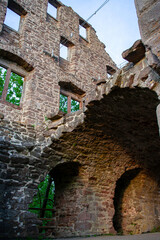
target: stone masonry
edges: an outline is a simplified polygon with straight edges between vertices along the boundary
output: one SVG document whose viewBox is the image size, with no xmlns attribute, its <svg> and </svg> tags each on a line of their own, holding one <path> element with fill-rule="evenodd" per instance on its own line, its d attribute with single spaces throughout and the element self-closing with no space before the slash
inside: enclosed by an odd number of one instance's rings
<svg viewBox="0 0 160 240">
<path fill-rule="evenodd" d="M 0 184 L 1 192 L 0 203 L 1 207 L 0 216 L 0 239 L 20 239 L 24 237 L 37 237 L 41 235 L 42 221 L 34 214 L 28 211 L 28 207 L 37 191 L 38 184 L 43 181 L 47 173 L 53 178 L 55 185 L 55 196 L 53 210 L 53 216 L 45 227 L 45 235 L 50 238 L 110 234 L 134 234 L 152 231 L 160 226 L 160 152 L 159 129 L 160 123 L 159 108 L 160 84 L 159 25 L 160 12 L 157 11 L 159 4 L 159 0 L 147 1 L 135 1 L 142 39 L 135 42 L 131 48 L 123 52 L 123 57 L 129 62 L 124 68 L 118 69 L 113 61 L 105 51 L 104 44 L 99 41 L 94 30 L 91 25 L 85 23 L 88 37 L 85 39 L 79 35 L 79 26 L 84 20 L 70 8 L 55 0 L 49 2 L 57 6 L 57 19 L 47 14 L 47 1 L 1 0 L 0 6 L 0 66 L 9 68 L 25 77 L 21 104 L 17 106 L 0 99 Z M 65 114 L 59 110 L 59 100 L 61 91 L 80 100 L 80 110 Z M 5 25 L 4 22 L 7 6 L 21 15 L 20 27 L 18 32 Z M 60 57 L 60 43 L 65 43 L 69 51 L 69 56 L 67 60 Z M 109 79 L 107 73 L 112 74 Z"/>
<path fill-rule="evenodd" d="M 60 3 L 59 7 L 57 9 L 57 19 L 55 19 L 48 14 L 47 13 L 47 1 L 31 1 L 20 0 L 14 1 L 22 7 L 26 14 L 21 17 L 21 23 L 19 32 L 14 31 L 5 25 L 3 24 L 8 0 L 3 0 L 0 4 L 1 13 L 5 14 L 1 16 L 1 31 L 0 42 L 1 56 L 7 60 L 14 62 L 15 60 L 14 54 L 22 59 L 26 62 L 20 67 L 24 67 L 29 63 L 33 68 L 33 70 L 26 73 L 25 78 L 25 82 L 23 98 L 21 104 L 21 108 L 17 110 L 10 106 L 2 105 L 1 110 L 7 118 L 16 120 L 26 124 L 33 124 L 37 126 L 41 124 L 47 114 L 53 111 L 57 113 L 59 109 L 59 103 L 60 87 L 59 82 L 71 82 L 86 93 L 84 100 L 86 105 L 90 101 L 95 99 L 95 90 L 96 86 L 95 81 L 107 78 L 106 73 L 106 66 L 108 65 L 116 69 L 116 67 L 114 63 L 106 52 L 104 44 L 99 41 L 93 28 L 88 24 L 88 39 L 86 40 L 79 36 L 79 23 L 80 17 L 69 7 L 67 7 Z M 61 62 L 59 57 L 61 36 L 65 38 L 72 44 L 70 48 L 70 60 Z M 54 57 L 50 56 L 54 51 Z"/>
</svg>

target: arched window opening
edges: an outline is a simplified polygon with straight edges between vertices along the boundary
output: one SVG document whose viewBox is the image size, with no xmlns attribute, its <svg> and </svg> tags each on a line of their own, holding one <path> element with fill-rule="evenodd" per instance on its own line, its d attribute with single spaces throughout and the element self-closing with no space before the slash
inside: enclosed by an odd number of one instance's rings
<svg viewBox="0 0 160 240">
<path fill-rule="evenodd" d="M 38 185 L 38 192 L 36 196 L 35 195 L 32 202 L 29 206 L 29 211 L 33 213 L 37 214 L 38 219 L 42 221 L 42 225 L 40 227 L 39 225 L 40 232 L 45 233 L 46 236 L 49 232 L 51 229 L 52 233 L 57 232 L 56 228 L 58 224 L 62 223 L 63 219 L 63 216 L 65 220 L 65 218 L 68 213 L 67 212 L 70 211 L 70 206 L 69 201 L 65 200 L 67 204 L 64 203 L 64 197 L 69 200 L 70 196 L 70 193 L 73 192 L 75 178 L 77 178 L 79 171 L 80 164 L 77 162 L 67 162 L 59 164 L 54 168 L 52 169 L 46 177 L 45 180 Z M 65 204 L 66 212 L 66 215 L 64 215 L 63 210 L 63 204 Z"/>
<path fill-rule="evenodd" d="M 42 226 L 40 226 L 40 228 L 41 232 L 52 219 L 53 218 L 54 206 L 54 201 L 55 185 L 53 179 L 50 175 L 47 175 L 44 181 L 39 184 L 38 187 L 38 192 L 36 196 L 35 195 L 32 202 L 29 206 L 29 211 L 36 214 L 41 221 L 42 219 Z"/>
</svg>

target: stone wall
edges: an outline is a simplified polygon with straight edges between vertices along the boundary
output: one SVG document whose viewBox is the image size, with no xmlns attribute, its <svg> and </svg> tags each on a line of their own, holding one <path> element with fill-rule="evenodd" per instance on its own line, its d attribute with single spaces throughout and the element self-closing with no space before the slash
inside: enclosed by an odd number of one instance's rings
<svg viewBox="0 0 160 240">
<path fill-rule="evenodd" d="M 50 141 L 43 139 L 36 141 L 34 136 L 35 132 L 33 126 L 24 126 L 20 124 L 7 122 L 3 119 L 1 120 L 3 135 L 10 136 L 10 140 L 3 136 L 1 143 L 1 160 L 3 169 L 1 177 L 1 183 L 3 195 L 2 202 L 3 209 L 2 236 L 33 236 L 39 233 L 35 224 L 42 225 L 35 215 L 28 212 L 28 207 L 34 194 L 36 194 L 39 182 L 43 180 L 45 175 L 48 173 L 54 178 L 55 186 L 55 199 L 53 220 L 49 224 L 47 234 L 53 237 L 78 236 L 113 233 L 118 230 L 113 220 L 118 208 L 122 205 L 124 210 L 118 220 L 122 227 L 123 233 L 139 233 L 149 231 L 159 225 L 159 142 L 157 121 L 155 112 L 158 101 L 156 94 L 152 91 L 146 88 L 129 89 L 127 88 L 121 89 L 117 88 L 101 100 L 90 103 L 84 123 L 71 132 L 66 133 L 59 139 L 52 138 Z M 115 204 L 115 199 L 120 197 L 115 190 L 118 180 L 128 171 L 127 179 L 133 179 L 128 183 L 128 188 L 124 187 L 124 194 L 122 198 L 122 203 Z M 134 169 L 143 169 L 142 173 L 134 176 L 129 172 Z M 144 197 L 142 205 L 135 209 L 140 198 Z M 7 224 L 11 224 L 10 233 L 5 231 Z M 154 209 L 158 209 L 152 215 L 151 214 Z M 137 181 L 142 183 L 137 185 Z M 28 130 L 27 137 L 25 135 Z M 21 182 L 19 180 L 22 175 Z M 154 204 L 152 201 L 154 196 Z M 131 213 L 126 215 L 127 212 Z"/>
<path fill-rule="evenodd" d="M 151 172 L 147 172 L 141 169 L 133 169 L 125 172 L 117 182 L 115 192 L 114 204 L 115 208 L 115 214 L 113 220 L 115 229 L 119 232 L 125 234 L 137 234 L 149 231 L 152 231 L 153 227 L 157 225 L 158 221 L 159 211 L 159 187 L 156 179 L 152 176 Z"/>
<path fill-rule="evenodd" d="M 27 124 L 33 124 L 37 126 L 41 125 L 45 116 L 53 111 L 57 113 L 59 109 L 59 101 L 60 89 L 59 82 L 71 82 L 86 93 L 84 100 L 85 104 L 96 98 L 94 93 L 96 88 L 95 81 L 102 79 L 107 79 L 106 64 L 116 69 L 116 66 L 108 54 L 106 53 L 104 44 L 99 41 L 93 28 L 88 23 L 88 39 L 86 40 L 79 36 L 79 21 L 80 17 L 69 7 L 67 7 L 60 3 L 57 12 L 58 15 L 56 19 L 47 14 L 47 1 L 28 1 L 22 0 L 8 1 L 11 2 L 15 2 L 22 8 L 25 13 L 21 18 L 20 28 L 18 32 L 3 24 L 7 6 L 7 0 L 3 0 L 0 4 L 0 8 L 2 13 L 0 21 L 0 27 L 1 31 L 0 36 L 0 47 L 5 53 L 0 55 L 1 57 L 15 63 L 20 64 L 16 57 L 11 56 L 11 53 L 21 58 L 31 65 L 33 70 L 25 75 L 25 86 L 23 90 L 23 98 L 21 104 L 21 108 L 17 110 L 14 109 L 13 105 L 10 105 L 10 112 L 4 103 L 0 102 L 2 111 L 7 118 L 17 120 Z M 60 50 L 60 41 L 62 37 L 68 40 L 70 51 L 70 60 L 66 61 L 66 69 L 62 63 L 61 65 Z"/>
<path fill-rule="evenodd" d="M 59 174 L 56 174 L 56 167 L 53 167 L 53 175 L 55 178 L 55 214 L 54 221 L 50 224 L 53 229 L 49 231 L 50 236 L 72 236 L 114 233 L 116 231 L 125 233 L 140 233 L 149 231 L 159 225 L 159 212 L 160 208 L 159 193 L 159 142 L 158 129 L 156 115 L 156 107 L 159 102 L 155 93 L 147 88 L 125 89 L 117 88 L 100 101 L 96 101 L 89 105 L 84 124 L 78 127 L 71 133 L 67 133 L 58 140 L 54 141 L 50 146 L 46 154 L 46 158 L 53 159 L 53 154 L 58 156 L 56 166 L 59 167 Z M 125 182 L 128 182 L 128 187 L 120 188 L 118 194 L 115 190 L 119 179 L 128 172 Z M 122 206 L 123 210 L 117 220 L 121 226 L 121 231 L 117 227 L 113 220 Z M 71 174 L 73 168 L 70 164 L 71 162 L 79 165 L 76 175 Z M 142 172 L 133 175 L 131 170 L 140 169 Z M 142 206 L 137 205 L 142 198 Z M 67 169 L 70 168 L 70 174 L 67 176 Z M 121 199 L 121 202 L 115 203 L 116 199 Z M 64 163 L 68 163 L 68 168 L 64 167 Z M 155 199 L 154 202 L 150 199 Z"/>
<path fill-rule="evenodd" d="M 1 61 L 12 65 L 26 74 L 22 101 L 20 108 L 0 101 L 1 110 L 0 117 L 0 149 L 1 171 L 0 180 L 2 193 L 0 198 L 2 218 L 0 222 L 2 239 L 6 238 L 38 236 L 40 227 L 42 223 L 36 216 L 28 211 L 28 207 L 37 191 L 37 186 L 48 174 L 54 179 L 55 187 L 54 213 L 52 219 L 47 226 L 46 235 L 53 237 L 63 237 L 93 235 L 98 235 L 118 232 L 128 234 L 147 232 L 160 225 L 160 214 L 159 177 L 160 165 L 159 160 L 160 154 L 159 131 L 157 123 L 156 110 L 159 103 L 160 87 L 158 49 L 154 40 L 156 29 L 151 33 L 150 44 L 146 44 L 148 40 L 143 27 L 141 27 L 142 35 L 145 44 L 139 41 L 123 54 L 129 59 L 129 63 L 122 69 L 117 71 L 111 78 L 106 79 L 106 64 L 116 70 L 116 66 L 105 51 L 104 46 L 98 39 L 93 28 L 89 24 L 89 36 L 87 41 L 78 35 L 79 17 L 71 8 L 59 3 L 57 20 L 46 14 L 48 4 L 44 1 L 29 1 L 19 0 L 15 1 L 24 9 L 20 31 L 16 32 L 3 24 L 8 1 L 4 0 L 0 2 L 0 8 L 3 12 L 0 18 L 1 29 L 0 40 L 0 47 Z M 66 114 L 59 112 L 59 104 L 60 86 L 69 86 L 77 92 L 83 93 L 85 103 L 82 109 L 74 113 Z M 59 58 L 60 42 L 61 37 L 68 39 L 72 52 L 70 62 Z M 148 13 L 148 9 L 154 8 L 157 2 L 151 5 L 147 0 L 142 12 L 140 9 L 145 1 L 137 1 L 139 22 Z"/>
<path fill-rule="evenodd" d="M 27 126 L 16 122 L 4 120 L 1 113 L 0 128 L 0 167 L 1 165 L 0 182 L 1 196 L 0 200 L 1 208 L 1 219 L 0 226 L 1 238 L 4 239 L 8 237 L 12 238 L 16 236 L 26 236 L 30 234 L 33 235 L 38 234 L 37 228 L 34 224 L 38 222 L 33 214 L 28 212 L 28 206 L 31 201 L 37 190 L 37 184 L 43 180 L 46 171 L 43 165 L 43 162 L 40 157 L 40 147 L 36 141 L 36 133 L 33 126 Z"/>
<path fill-rule="evenodd" d="M 135 0 L 135 3 L 137 11 L 139 26 L 142 39 L 142 40 L 146 46 L 147 45 L 152 48 L 153 52 L 160 58 L 160 46 L 159 42 L 160 28 L 160 13 L 159 8 L 160 10 L 160 4 L 159 0 L 144 0 L 138 1 L 140 0 Z"/>
</svg>

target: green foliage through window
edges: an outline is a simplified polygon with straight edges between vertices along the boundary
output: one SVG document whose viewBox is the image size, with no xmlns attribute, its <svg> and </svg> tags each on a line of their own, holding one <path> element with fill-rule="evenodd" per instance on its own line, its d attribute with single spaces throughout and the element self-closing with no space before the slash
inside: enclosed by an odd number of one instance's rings
<svg viewBox="0 0 160 240">
<path fill-rule="evenodd" d="M 79 107 L 80 103 L 78 101 L 71 99 L 71 112 L 74 112 L 79 110 Z"/>
<path fill-rule="evenodd" d="M 15 73 L 11 72 L 8 88 L 6 99 L 6 101 L 10 102 L 11 103 L 15 104 L 19 106 L 22 93 L 23 86 L 23 82 L 24 78 Z M 5 81 L 6 79 L 7 69 L 4 68 L 0 66 L 0 96 L 2 96 L 2 94 L 4 87 Z"/>
<path fill-rule="evenodd" d="M 21 94 L 22 96 L 23 83 L 23 79 L 24 81 L 23 77 L 20 76 L 12 72 L 10 78 L 8 89 L 7 95 L 6 97 L 6 101 L 7 101 L 14 104 L 18 105 L 20 104 Z"/>
<path fill-rule="evenodd" d="M 1 67 L 0 68 L 0 96 L 2 96 L 2 94 L 4 86 L 6 76 L 7 72 L 7 70 L 5 68 Z"/>
<path fill-rule="evenodd" d="M 59 110 L 60 110 L 65 113 L 67 113 L 67 98 L 68 100 L 67 96 L 66 96 L 62 94 L 60 94 L 60 101 Z"/>
<path fill-rule="evenodd" d="M 45 197 L 46 199 L 46 193 L 49 182 L 50 177 L 48 174 L 43 182 L 41 182 L 38 186 L 38 192 L 36 196 L 34 196 L 33 201 L 29 206 L 29 208 L 43 208 Z M 53 181 L 52 181 L 50 186 L 49 193 L 47 195 L 47 200 L 46 204 L 45 209 L 53 209 L 54 201 L 54 196 L 55 186 Z M 52 218 L 52 211 L 48 211 L 46 210 L 44 214 L 44 218 Z M 37 209 L 38 210 L 35 210 L 29 209 L 29 211 L 34 213 L 38 215 L 38 217 L 41 217 L 41 211 Z M 44 226 L 48 221 L 44 220 L 43 222 Z"/>
<path fill-rule="evenodd" d="M 65 113 L 67 113 L 68 98 L 68 97 L 62 94 L 60 94 L 60 101 L 59 110 L 60 110 Z M 73 99 L 71 99 L 71 112 L 74 112 L 79 110 L 80 108 L 80 103 L 77 101 Z"/>
</svg>

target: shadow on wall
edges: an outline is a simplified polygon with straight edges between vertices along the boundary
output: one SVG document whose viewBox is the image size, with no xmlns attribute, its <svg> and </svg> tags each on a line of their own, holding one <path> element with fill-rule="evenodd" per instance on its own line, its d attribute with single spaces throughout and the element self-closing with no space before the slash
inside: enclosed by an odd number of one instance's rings
<svg viewBox="0 0 160 240">
<path fill-rule="evenodd" d="M 77 176 L 79 172 L 79 168 L 80 164 L 77 162 L 66 162 L 59 164 L 54 168 L 50 171 L 50 175 L 53 179 L 55 183 L 57 191 L 59 186 L 61 189 L 65 188 L 67 184 L 69 184 L 75 176 Z"/>
<path fill-rule="evenodd" d="M 125 191 L 130 184 L 132 179 L 133 179 L 138 175 L 141 170 L 141 169 L 136 168 L 138 169 L 135 169 L 125 172 L 118 180 L 116 184 L 114 200 L 115 214 L 113 218 L 113 225 L 117 233 L 123 233 L 122 222 L 122 213 L 123 209 L 122 208 L 123 200 L 125 192 Z"/>
<path fill-rule="evenodd" d="M 158 98 L 156 93 L 146 88 L 138 88 L 131 89 L 127 88 L 121 89 L 117 87 L 112 90 L 112 92 L 106 96 L 100 101 L 95 101 L 91 102 L 86 113 L 86 117 L 85 122 L 88 128 L 94 128 L 95 132 L 102 132 L 104 137 L 107 139 L 111 139 L 121 146 L 136 162 L 146 168 L 152 169 L 158 173 L 159 171 L 156 166 L 160 166 L 160 143 L 158 127 L 156 113 L 156 108 L 159 102 Z"/>
<path fill-rule="evenodd" d="M 113 218 L 113 224 L 116 231 L 121 234 L 137 234 L 152 231 L 155 227 L 159 227 L 160 223 L 159 218 L 160 210 L 160 202 L 159 193 L 160 187 L 158 183 L 157 179 L 154 178 L 150 172 L 147 172 L 139 168 L 131 170 L 124 173 L 121 177 L 116 184 L 115 195 L 114 200 L 115 214 Z"/>
<path fill-rule="evenodd" d="M 55 202 L 56 206 L 55 225 L 55 230 L 60 229 L 63 234 L 67 236 L 71 236 L 70 229 L 74 235 L 76 231 L 72 224 L 78 216 L 77 205 L 79 208 L 80 200 L 85 201 L 90 212 L 92 209 L 92 200 L 83 199 L 82 184 L 78 175 L 79 168 L 79 164 L 71 161 L 77 158 L 81 165 L 86 167 L 87 171 L 96 179 L 94 182 L 95 191 L 101 193 L 101 189 L 98 185 L 106 186 L 106 194 L 108 189 L 114 190 L 115 183 L 123 169 L 137 167 L 137 169 L 126 172 L 117 182 L 114 199 L 114 204 L 116 212 L 113 220 L 115 229 L 119 232 L 128 233 L 139 233 L 149 231 L 154 227 L 158 225 L 159 205 L 159 199 L 158 186 L 160 166 L 160 144 L 156 114 L 156 108 L 159 103 L 157 94 L 147 88 L 122 89 L 118 88 L 114 88 L 111 93 L 106 96 L 100 101 L 94 101 L 89 104 L 84 124 L 83 124 L 70 133 L 64 134 L 61 139 L 52 143 L 53 154 L 57 151 L 60 156 L 65 156 L 65 159 L 69 159 L 70 161 L 56 166 L 51 172 L 55 182 Z M 85 215 L 85 221 L 83 217 L 83 222 L 88 229 L 77 229 L 82 233 L 87 234 L 93 231 L 92 225 L 96 226 L 95 232 L 99 226 L 99 232 L 102 234 L 103 230 L 99 224 L 101 216 L 97 221 Z M 112 220 L 114 212 L 112 211 L 109 216 L 107 206 L 105 212 L 103 209 L 103 214 L 107 213 L 105 217 Z M 110 231 L 106 227 L 113 227 L 106 221 L 105 224 L 103 219 L 105 234 Z M 113 196 L 105 196 L 108 200 L 113 210 L 112 203 Z M 88 188 L 88 176 L 86 176 L 85 182 Z M 87 226 L 88 218 L 91 224 Z M 64 234 L 66 228 L 68 232 Z M 76 221 L 80 227 L 79 221 Z M 91 195 L 95 195 L 92 191 Z M 60 223 L 61 229 L 58 227 Z"/>
</svg>

